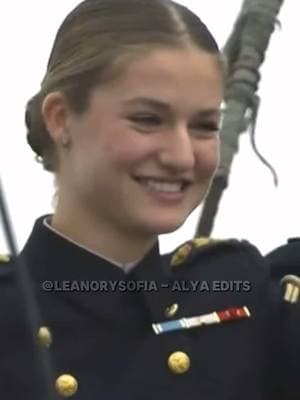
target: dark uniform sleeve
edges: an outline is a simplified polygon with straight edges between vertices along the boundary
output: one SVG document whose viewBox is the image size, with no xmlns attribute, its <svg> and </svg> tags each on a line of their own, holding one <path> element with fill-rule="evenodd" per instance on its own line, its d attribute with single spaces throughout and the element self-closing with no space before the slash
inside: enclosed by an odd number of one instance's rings
<svg viewBox="0 0 300 400">
<path fill-rule="evenodd" d="M 266 255 L 266 259 L 270 266 L 272 279 L 274 283 L 279 289 L 281 293 L 281 300 L 278 325 L 281 332 L 282 344 L 282 358 L 281 375 L 279 378 L 284 382 L 284 399 L 293 400 L 299 399 L 300 392 L 299 391 L 300 365 L 299 361 L 300 357 L 300 263 L 300 238 L 288 239 L 287 244 L 276 249 Z"/>
<path fill-rule="evenodd" d="M 14 271 L 14 260 L 6 255 L 0 255 L 0 398 L 11 400 L 20 398 L 20 393 L 22 393 L 22 399 L 27 400 L 32 399 L 41 398 L 42 389 L 40 385 L 39 370 L 37 361 L 34 356 L 32 338 L 25 316 L 23 306 L 23 302 L 20 296 L 16 282 Z"/>
</svg>

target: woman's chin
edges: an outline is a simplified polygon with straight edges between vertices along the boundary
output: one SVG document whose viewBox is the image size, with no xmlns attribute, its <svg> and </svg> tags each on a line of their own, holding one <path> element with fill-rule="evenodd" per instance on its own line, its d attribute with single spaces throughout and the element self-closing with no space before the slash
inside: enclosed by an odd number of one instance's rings
<svg viewBox="0 0 300 400">
<path fill-rule="evenodd" d="M 148 230 L 154 233 L 159 235 L 162 234 L 166 234 L 171 233 L 175 231 L 181 227 L 184 223 L 186 219 L 186 217 L 182 218 L 164 219 L 157 220 L 155 221 L 154 219 L 148 222 L 147 226 Z"/>
</svg>

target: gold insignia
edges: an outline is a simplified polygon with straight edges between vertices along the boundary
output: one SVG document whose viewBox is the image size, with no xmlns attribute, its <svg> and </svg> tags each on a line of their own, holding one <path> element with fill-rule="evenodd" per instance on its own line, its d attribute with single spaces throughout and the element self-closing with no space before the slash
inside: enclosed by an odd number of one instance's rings
<svg viewBox="0 0 300 400">
<path fill-rule="evenodd" d="M 172 266 L 176 266 L 182 264 L 186 259 L 190 253 L 192 249 L 193 246 L 188 242 L 179 247 L 179 248 L 174 254 L 171 259 L 170 264 Z"/>
<path fill-rule="evenodd" d="M 285 287 L 284 300 L 290 303 L 297 303 L 300 299 L 300 277 L 293 275 L 287 275 L 282 278 L 281 283 Z"/>
<path fill-rule="evenodd" d="M 46 347 L 50 347 L 52 342 L 52 336 L 51 332 L 48 327 L 43 326 L 39 328 L 38 335 L 38 340 L 41 345 Z"/>
<path fill-rule="evenodd" d="M 0 263 L 8 263 L 10 261 L 10 257 L 8 255 L 4 255 L 0 254 Z"/>
<path fill-rule="evenodd" d="M 179 308 L 177 303 L 172 304 L 171 306 L 167 307 L 165 311 L 165 315 L 167 318 L 171 318 L 172 317 L 177 313 L 178 309 Z"/>
<path fill-rule="evenodd" d="M 198 248 L 217 244 L 218 243 L 223 242 L 223 240 L 208 238 L 210 237 L 198 237 L 188 241 L 181 246 L 176 250 L 175 250 L 174 254 L 171 259 L 170 263 L 171 267 L 177 266 L 183 263 L 190 255 L 193 249 L 198 249 Z"/>
</svg>

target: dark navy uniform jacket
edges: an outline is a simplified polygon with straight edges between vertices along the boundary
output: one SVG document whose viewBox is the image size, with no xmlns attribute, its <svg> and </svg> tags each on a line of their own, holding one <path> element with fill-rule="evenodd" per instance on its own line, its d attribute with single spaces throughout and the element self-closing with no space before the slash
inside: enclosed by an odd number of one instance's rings
<svg viewBox="0 0 300 400">
<path fill-rule="evenodd" d="M 281 279 L 284 275 L 289 274 L 300 275 L 300 238 L 289 238 L 287 244 L 281 246 L 271 252 L 267 255 L 267 259 L 271 266 L 272 275 L 277 279 Z"/>
<path fill-rule="evenodd" d="M 289 394 L 290 398 L 300 398 L 299 380 L 300 378 L 300 298 L 299 294 L 300 284 L 300 280 L 298 278 L 298 301 L 292 304 L 285 302 L 282 306 L 282 329 L 283 353 L 285 357 L 285 369 L 282 375 L 285 386 L 284 392 Z M 290 238 L 286 245 L 281 246 L 269 253 L 266 257 L 267 262 L 269 263 L 274 281 L 280 281 L 284 276 L 291 275 L 300 278 L 300 238 Z M 298 387 L 297 391 L 294 390 Z"/>
<path fill-rule="evenodd" d="M 160 256 L 158 243 L 128 275 L 120 268 L 59 236 L 43 225 L 43 218 L 39 218 L 21 255 L 28 265 L 42 319 L 41 323 L 52 331 L 52 343 L 49 349 L 53 362 L 56 378 L 66 374 L 71 375 L 79 386 L 71 398 L 75 400 L 154 400 L 204 399 L 209 400 L 286 400 L 295 399 L 293 391 L 286 393 L 287 383 L 281 379 L 286 361 L 282 352 L 280 307 L 282 302 L 276 286 L 272 284 L 268 265 L 258 251 L 248 243 L 234 240 L 204 243 L 200 240 L 190 241 L 170 255 Z M 32 400 L 43 399 L 39 367 L 36 362 L 24 313 L 22 299 L 15 283 L 13 260 L 1 267 L 0 276 L 0 398 L 7 400 Z M 152 324 L 197 316 L 246 306 L 251 315 L 244 318 L 158 334 L 154 332 Z"/>
</svg>

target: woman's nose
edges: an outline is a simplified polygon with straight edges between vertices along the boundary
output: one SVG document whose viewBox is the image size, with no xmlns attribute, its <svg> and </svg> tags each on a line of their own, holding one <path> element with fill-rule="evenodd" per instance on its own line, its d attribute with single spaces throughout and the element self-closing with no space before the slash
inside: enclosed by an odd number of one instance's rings
<svg viewBox="0 0 300 400">
<path fill-rule="evenodd" d="M 169 135 L 165 135 L 167 136 L 161 152 L 160 159 L 161 163 L 166 167 L 177 169 L 181 171 L 185 170 L 184 171 L 193 169 L 195 164 L 195 151 L 193 141 L 191 136 L 186 128 L 179 128 L 172 130 Z"/>
</svg>

